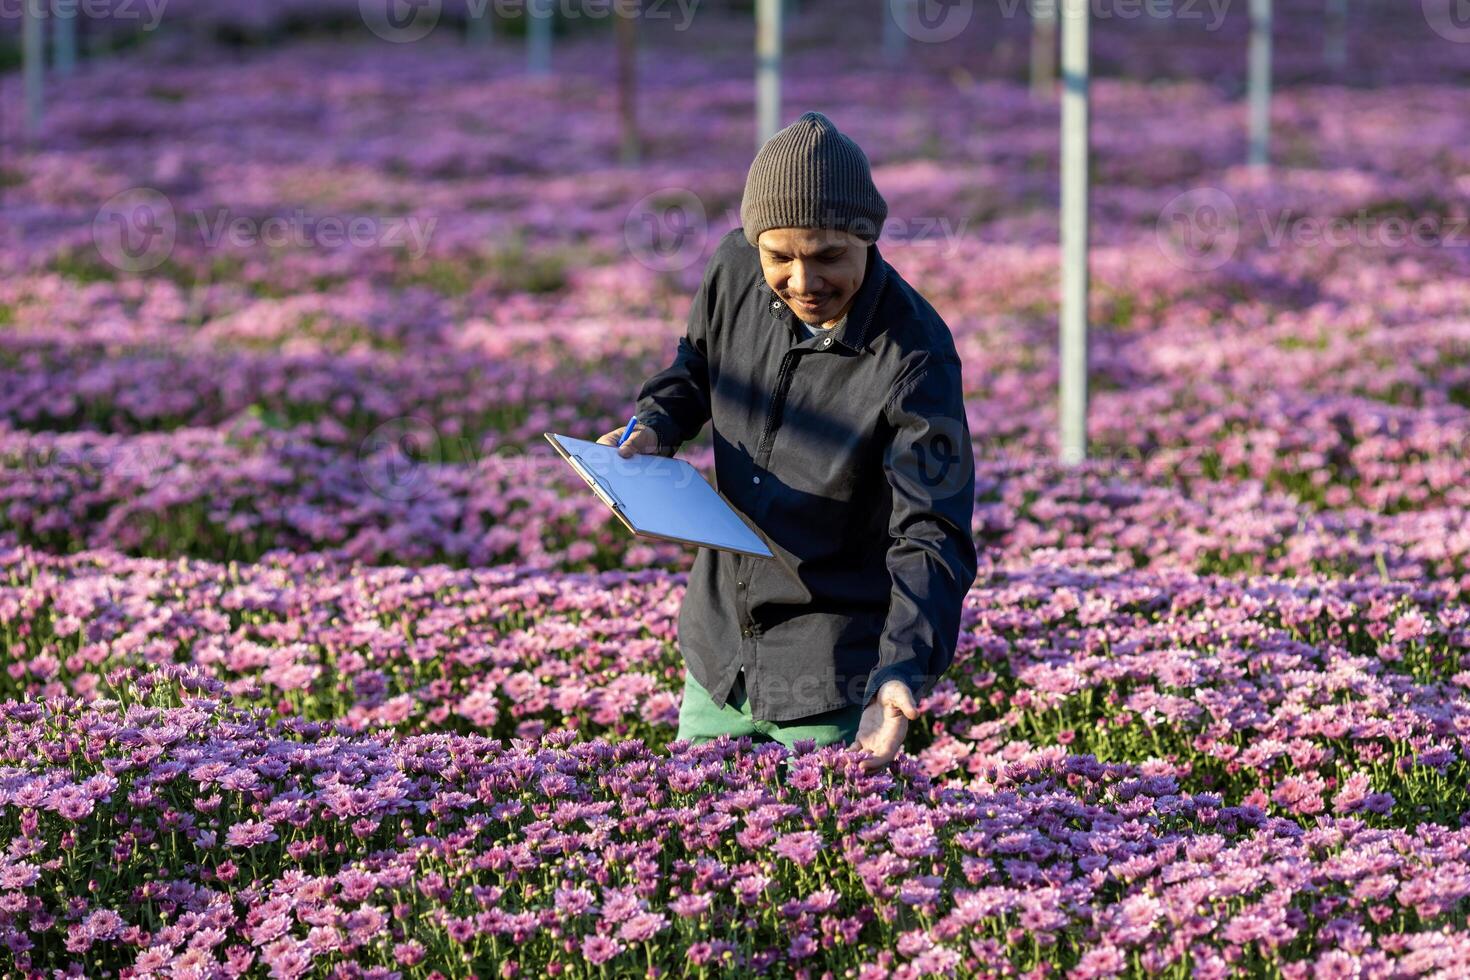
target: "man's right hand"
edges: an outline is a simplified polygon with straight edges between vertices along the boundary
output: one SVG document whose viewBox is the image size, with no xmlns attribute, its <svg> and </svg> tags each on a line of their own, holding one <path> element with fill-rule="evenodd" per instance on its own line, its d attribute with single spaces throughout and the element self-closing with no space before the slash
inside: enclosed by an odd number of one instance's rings
<svg viewBox="0 0 1470 980">
<path fill-rule="evenodd" d="M 657 452 L 658 444 L 656 432 L 639 421 L 635 426 L 633 431 L 628 438 L 621 446 L 617 446 L 618 439 L 622 436 L 626 426 L 619 427 L 601 436 L 596 441 L 598 445 L 616 446 L 620 457 L 629 458 L 636 453 L 652 454 Z"/>
</svg>

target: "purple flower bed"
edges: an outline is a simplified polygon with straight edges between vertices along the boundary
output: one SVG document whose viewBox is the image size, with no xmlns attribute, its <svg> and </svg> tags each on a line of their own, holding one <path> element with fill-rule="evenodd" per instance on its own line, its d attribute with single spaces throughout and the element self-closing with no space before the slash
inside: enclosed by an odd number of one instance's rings
<svg viewBox="0 0 1470 980">
<path fill-rule="evenodd" d="M 997 572 L 979 581 L 968 597 L 955 666 L 926 701 L 909 746 L 927 775 L 959 782 L 985 776 L 1013 761 L 1061 749 L 1135 761 L 1286 817 L 1359 813 L 1367 805 L 1398 820 L 1470 821 L 1470 615 L 1457 585 L 1417 586 L 1329 579 L 1227 578 L 1164 572 L 1096 574 L 1035 562 L 1024 572 Z M 182 666 L 218 682 L 236 702 L 353 731 L 460 732 L 532 739 L 560 729 L 663 745 L 673 737 L 683 676 L 675 629 L 683 578 L 650 571 L 568 575 L 505 566 L 492 571 L 349 566 L 289 555 L 246 567 L 120 559 L 106 552 L 66 559 L 14 548 L 0 562 L 13 584 L 0 587 L 0 623 L 14 653 L 0 692 L 27 699 L 104 697 L 112 670 Z"/>
<path fill-rule="evenodd" d="M 963 788 L 937 786 L 911 763 L 864 776 L 844 747 L 799 751 L 727 740 L 655 754 L 640 741 L 578 741 L 567 731 L 534 743 L 438 733 L 400 738 L 349 734 L 322 723 L 267 719 L 229 707 L 220 684 L 168 667 L 145 678 L 112 676 L 109 698 L 87 705 L 65 697 L 0 708 L 0 828 L 12 841 L 0 866 L 0 939 L 21 969 L 88 975 L 125 968 L 132 974 L 421 976 L 431 965 L 512 975 L 718 975 L 728 969 L 854 969 L 859 976 L 947 974 L 1036 975 L 1044 962 L 1082 978 L 1183 968 L 1207 977 L 1260 969 L 1303 978 L 1360 963 L 1375 975 L 1432 974 L 1470 953 L 1456 927 L 1468 886 L 1463 854 L 1470 830 L 1374 828 L 1360 815 L 1296 822 L 1181 788 L 1174 778 L 1057 753 Z"/>
<path fill-rule="evenodd" d="M 626 533 L 547 447 L 508 448 L 461 463 L 447 462 L 432 441 L 434 429 L 412 418 L 388 425 L 351 455 L 248 418 L 225 429 L 185 429 L 134 436 L 0 431 L 0 526 L 26 543 L 62 551 L 110 547 L 132 554 L 251 561 L 276 548 L 382 563 L 482 565 L 505 561 L 569 570 L 658 567 L 687 570 L 692 552 L 666 543 L 644 542 Z M 1261 479 L 1244 479 L 1186 450 L 1141 460 L 1125 452 L 1068 472 L 1049 450 L 977 444 L 977 503 L 974 526 L 988 562 L 1017 568 L 1056 549 L 1089 551 L 1088 561 L 1127 567 L 1187 568 L 1203 573 L 1338 574 L 1400 580 L 1437 576 L 1465 582 L 1470 573 L 1470 520 L 1464 507 L 1436 505 L 1389 514 L 1357 506 L 1311 510 L 1297 496 L 1268 490 Z M 712 453 L 696 444 L 686 456 L 712 477 Z M 422 450 L 406 454 L 398 437 L 423 435 Z M 971 406 L 972 417 L 986 413 L 981 402 Z"/>
</svg>

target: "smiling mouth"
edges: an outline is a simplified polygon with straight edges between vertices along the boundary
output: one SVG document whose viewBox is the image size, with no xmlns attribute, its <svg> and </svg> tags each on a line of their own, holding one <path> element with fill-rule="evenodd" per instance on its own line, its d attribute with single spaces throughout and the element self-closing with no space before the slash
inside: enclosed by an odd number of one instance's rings
<svg viewBox="0 0 1470 980">
<path fill-rule="evenodd" d="M 821 307 L 827 301 L 824 299 L 814 300 L 806 300 L 798 298 L 795 301 L 800 305 L 808 309 L 815 309 Z"/>
</svg>

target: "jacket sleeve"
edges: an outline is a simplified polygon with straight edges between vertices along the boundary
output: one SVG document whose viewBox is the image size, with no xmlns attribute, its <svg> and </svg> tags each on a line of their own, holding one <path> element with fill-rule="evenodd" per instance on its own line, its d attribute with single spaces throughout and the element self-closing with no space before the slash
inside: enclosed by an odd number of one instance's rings
<svg viewBox="0 0 1470 980">
<path fill-rule="evenodd" d="M 975 482 L 973 450 L 963 402 L 960 361 L 953 356 L 929 358 L 898 383 L 883 410 L 894 432 L 883 462 L 893 497 L 889 531 L 893 540 L 886 557 L 892 583 L 889 611 L 880 640 L 878 665 L 870 674 L 862 702 L 867 705 L 886 681 L 897 678 L 907 684 L 917 701 L 928 695 L 954 659 L 963 602 L 977 574 L 977 554 L 971 527 Z"/>
<path fill-rule="evenodd" d="M 635 416 L 654 431 L 658 439 L 657 455 L 672 457 L 681 444 L 695 437 L 711 416 L 708 354 L 709 333 L 721 298 L 720 293 L 723 248 L 718 248 L 708 264 L 688 315 L 686 335 L 679 338 L 673 362 L 666 368 L 649 378 L 638 391 Z"/>
</svg>

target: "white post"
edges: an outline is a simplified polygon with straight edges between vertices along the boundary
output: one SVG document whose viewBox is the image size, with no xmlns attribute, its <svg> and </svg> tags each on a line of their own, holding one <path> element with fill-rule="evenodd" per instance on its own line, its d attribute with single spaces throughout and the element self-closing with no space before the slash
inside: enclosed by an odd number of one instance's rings
<svg viewBox="0 0 1470 980">
<path fill-rule="evenodd" d="M 1061 270 L 1059 408 L 1061 461 L 1068 466 L 1082 462 L 1086 457 L 1088 301 L 1089 93 L 1089 0 L 1063 0 L 1062 15 L 1061 197 Z"/>
<path fill-rule="evenodd" d="M 756 53 L 757 149 L 779 130 L 781 98 L 782 18 L 782 0 L 757 0 Z"/>
<path fill-rule="evenodd" d="M 529 19 L 527 25 L 528 71 L 534 75 L 547 75 L 551 70 L 553 0 L 527 0 L 526 15 Z"/>
<path fill-rule="evenodd" d="M 1056 72 L 1057 0 L 1028 0 L 1032 23 L 1032 32 L 1030 58 L 1030 85 L 1033 96 L 1045 99 L 1052 98 L 1055 86 Z"/>
<path fill-rule="evenodd" d="M 53 35 L 53 65 L 60 76 L 70 76 L 75 68 L 77 52 L 77 8 L 75 4 L 62 3 L 55 6 L 52 11 Z"/>
<path fill-rule="evenodd" d="M 1250 33 L 1248 90 L 1249 112 L 1249 163 L 1254 166 L 1266 166 L 1269 156 L 1271 69 L 1272 0 L 1250 0 L 1251 29 Z"/>
<path fill-rule="evenodd" d="M 41 124 L 43 105 L 44 59 L 44 0 L 24 0 L 22 32 L 23 82 L 27 135 L 34 137 L 38 132 Z"/>
<path fill-rule="evenodd" d="M 1347 13 L 1347 0 L 1326 0 L 1326 29 L 1324 39 L 1324 59 L 1332 71 L 1341 71 L 1346 67 L 1347 59 L 1346 54 L 1345 25 Z"/>
</svg>

